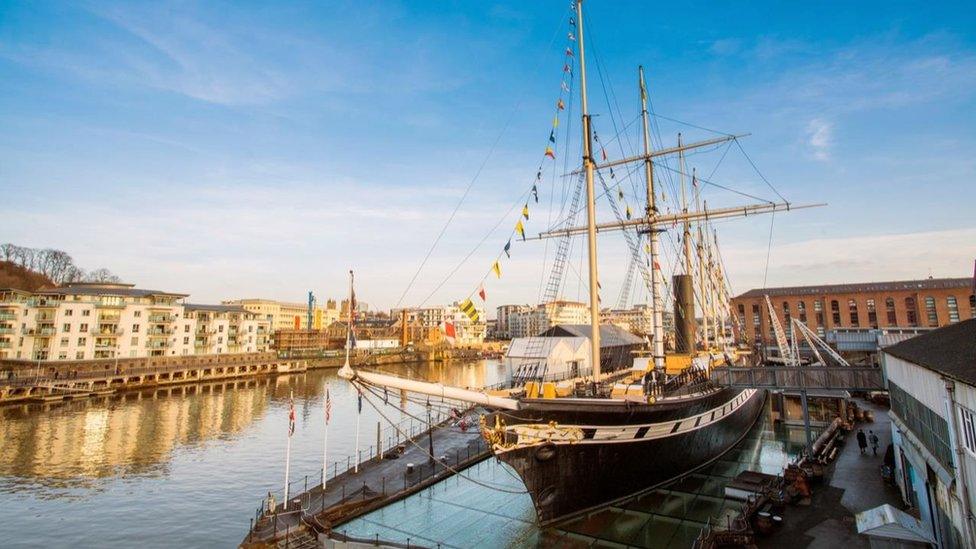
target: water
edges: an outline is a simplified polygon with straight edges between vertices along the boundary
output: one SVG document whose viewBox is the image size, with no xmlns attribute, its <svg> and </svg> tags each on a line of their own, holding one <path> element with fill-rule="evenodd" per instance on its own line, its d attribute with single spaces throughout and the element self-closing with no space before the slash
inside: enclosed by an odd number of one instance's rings
<svg viewBox="0 0 976 549">
<path fill-rule="evenodd" d="M 50 406 L 0 407 L 0 547 L 68 546 L 113 548 L 118 547 L 235 547 L 247 532 L 248 522 L 264 493 L 282 490 L 290 397 L 294 397 L 297 419 L 292 443 L 291 479 L 300 483 L 308 474 L 310 487 L 320 482 L 324 436 L 324 386 L 328 384 L 333 403 L 329 437 L 329 458 L 342 460 L 355 453 L 356 391 L 331 370 L 315 370 L 302 374 L 181 387 Z M 478 386 L 503 381 L 503 367 L 493 360 L 465 364 L 390 366 L 385 369 L 402 376 L 443 381 L 451 385 Z M 362 449 L 375 443 L 378 414 L 368 405 L 364 405 L 361 420 Z M 402 419 L 401 413 L 384 411 L 390 418 Z M 415 413 L 422 407 L 410 405 Z"/>
</svg>

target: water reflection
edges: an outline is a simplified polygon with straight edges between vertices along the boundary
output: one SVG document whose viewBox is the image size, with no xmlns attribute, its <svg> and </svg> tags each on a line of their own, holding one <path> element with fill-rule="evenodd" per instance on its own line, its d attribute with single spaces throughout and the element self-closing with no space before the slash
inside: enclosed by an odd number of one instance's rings
<svg viewBox="0 0 976 549">
<path fill-rule="evenodd" d="M 247 520 L 263 494 L 282 487 L 289 401 L 293 394 L 298 418 L 296 432 L 292 439 L 291 480 L 301 482 L 307 474 L 312 485 L 319 483 L 324 435 L 324 388 L 328 384 L 334 407 L 329 432 L 329 458 L 343 462 L 356 454 L 355 433 L 359 422 L 364 452 L 375 442 L 377 425 L 386 425 L 368 404 L 357 417 L 355 389 L 330 370 L 314 370 L 303 374 L 177 387 L 60 404 L 10 406 L 0 408 L 0 508 L 29 510 L 20 514 L 0 513 L 0 538 L 5 548 L 76 544 L 81 546 L 130 547 L 136 539 L 143 548 L 181 546 L 236 546 L 247 529 Z M 505 371 L 497 362 L 386 366 L 383 370 L 403 376 L 469 386 L 500 381 Z M 410 416 L 398 411 L 393 396 L 383 413 L 396 421 Z M 414 416 L 423 408 L 411 402 L 408 409 Z M 119 521 L 122 511 L 138 519 Z"/>
</svg>

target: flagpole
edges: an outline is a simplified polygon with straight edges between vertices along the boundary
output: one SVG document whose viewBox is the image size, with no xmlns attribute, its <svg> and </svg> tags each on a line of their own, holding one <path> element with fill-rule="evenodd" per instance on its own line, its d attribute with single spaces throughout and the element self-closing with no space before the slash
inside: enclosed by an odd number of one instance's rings
<svg viewBox="0 0 976 549">
<path fill-rule="evenodd" d="M 284 495 L 283 510 L 287 511 L 289 496 L 289 485 L 290 463 L 291 429 L 291 411 L 293 408 L 293 390 L 291 393 L 291 402 L 289 410 L 289 430 L 287 434 L 286 457 L 285 477 L 284 484 Z"/>
<path fill-rule="evenodd" d="M 361 404 L 362 395 L 360 391 L 357 394 L 358 399 L 357 403 L 358 409 L 357 415 L 356 430 L 356 462 L 354 468 L 354 474 L 358 474 L 359 465 L 360 445 L 360 428 L 361 418 L 362 402 Z M 359 391 L 358 387 L 356 391 Z"/>
<path fill-rule="evenodd" d="M 329 391 L 327 382 L 325 382 L 325 401 L 324 405 L 325 409 L 325 432 L 323 448 L 322 488 L 323 496 L 326 488 L 327 478 L 327 457 L 328 439 L 330 408 L 331 405 Z"/>
</svg>

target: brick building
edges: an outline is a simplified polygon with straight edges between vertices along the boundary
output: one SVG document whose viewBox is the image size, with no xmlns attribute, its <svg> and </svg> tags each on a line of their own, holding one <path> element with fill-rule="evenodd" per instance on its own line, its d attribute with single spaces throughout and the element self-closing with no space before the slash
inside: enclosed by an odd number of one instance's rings
<svg viewBox="0 0 976 549">
<path fill-rule="evenodd" d="M 976 317 L 976 298 L 973 294 L 973 281 L 969 278 L 931 278 L 918 280 L 754 289 L 733 298 L 732 305 L 738 321 L 739 337 L 752 344 L 759 342 L 769 347 L 776 344 L 764 296 L 768 295 L 783 327 L 787 328 L 789 320 L 795 317 L 824 337 L 829 330 L 844 328 L 937 327 Z"/>
</svg>

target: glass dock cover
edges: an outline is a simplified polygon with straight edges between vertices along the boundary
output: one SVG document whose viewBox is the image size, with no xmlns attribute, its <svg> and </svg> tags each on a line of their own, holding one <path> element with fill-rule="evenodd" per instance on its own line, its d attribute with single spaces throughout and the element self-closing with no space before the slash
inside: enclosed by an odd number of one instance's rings
<svg viewBox="0 0 976 549">
<path fill-rule="evenodd" d="M 690 546 L 707 523 L 720 524 L 740 509 L 742 502 L 724 498 L 724 484 L 742 471 L 750 469 L 777 475 L 803 449 L 803 430 L 774 425 L 767 404 L 766 412 L 739 445 L 712 464 L 673 483 L 553 528 L 541 529 L 536 523 L 534 510 L 529 495 L 520 492 L 525 489 L 513 470 L 491 458 L 464 472 L 466 478 L 456 476 L 394 504 L 343 525 L 338 530 L 354 537 L 420 545 L 430 547 L 523 547 L 527 546 L 684 548 Z M 488 488 L 478 483 L 496 486 L 505 491 Z"/>
</svg>

